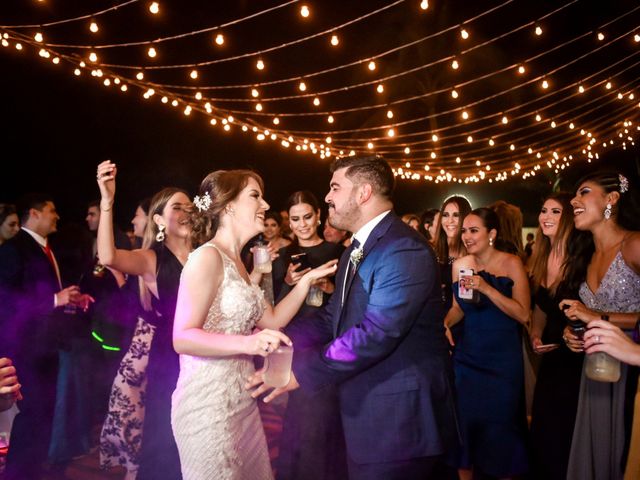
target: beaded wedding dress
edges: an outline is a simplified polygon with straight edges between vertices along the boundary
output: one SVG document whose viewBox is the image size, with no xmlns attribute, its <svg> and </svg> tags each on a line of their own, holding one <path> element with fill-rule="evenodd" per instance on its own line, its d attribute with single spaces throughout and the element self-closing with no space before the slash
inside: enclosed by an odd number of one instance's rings
<svg viewBox="0 0 640 480">
<path fill-rule="evenodd" d="M 247 379 L 254 371 L 253 358 L 247 355 L 240 355 L 221 357 L 200 357 L 180 354 L 180 375 L 172 400 L 172 425 L 180 456 L 183 478 L 187 480 L 222 480 L 273 479 L 263 427 L 256 402 L 243 387 Z M 264 295 L 258 286 L 248 284 L 240 275 L 233 261 L 218 249 L 224 262 L 224 278 L 208 313 L 203 329 L 208 332 L 238 335 L 249 335 L 264 311 Z M 217 247 L 208 243 L 199 248 Z"/>
</svg>

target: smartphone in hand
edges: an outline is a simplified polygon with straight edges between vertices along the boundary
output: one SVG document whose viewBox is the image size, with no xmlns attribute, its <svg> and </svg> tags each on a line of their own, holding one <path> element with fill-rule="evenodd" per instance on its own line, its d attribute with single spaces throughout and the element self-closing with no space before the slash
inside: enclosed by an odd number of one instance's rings
<svg viewBox="0 0 640 480">
<path fill-rule="evenodd" d="M 458 276 L 458 297 L 464 301 L 468 303 L 477 303 L 479 300 L 479 296 L 476 290 L 466 288 L 463 284 L 462 279 L 472 277 L 475 273 L 473 269 L 464 267 L 459 269 Z"/>
<path fill-rule="evenodd" d="M 306 253 L 298 253 L 300 254 L 291 255 L 291 263 L 292 263 L 297 266 L 296 271 L 300 270 L 304 270 L 311 267 Z"/>
</svg>

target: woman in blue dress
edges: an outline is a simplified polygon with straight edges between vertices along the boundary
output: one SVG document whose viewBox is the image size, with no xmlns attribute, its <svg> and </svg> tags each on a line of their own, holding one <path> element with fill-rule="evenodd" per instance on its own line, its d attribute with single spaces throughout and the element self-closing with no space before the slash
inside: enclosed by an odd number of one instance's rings
<svg viewBox="0 0 640 480">
<path fill-rule="evenodd" d="M 453 263 L 453 304 L 444 321 L 447 329 L 464 319 L 463 335 L 456 347 L 453 357 L 463 444 L 454 461 L 462 480 L 482 475 L 498 478 L 510 478 L 527 473 L 526 426 L 521 326 L 527 324 L 530 313 L 530 293 L 527 275 L 519 257 L 499 250 L 499 221 L 496 213 L 487 208 L 477 208 L 463 219 L 462 239 L 468 254 Z"/>
</svg>

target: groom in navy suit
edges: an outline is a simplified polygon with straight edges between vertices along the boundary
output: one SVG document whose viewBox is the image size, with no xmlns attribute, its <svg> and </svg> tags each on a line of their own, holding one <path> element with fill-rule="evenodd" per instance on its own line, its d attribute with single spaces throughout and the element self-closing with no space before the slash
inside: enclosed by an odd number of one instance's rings
<svg viewBox="0 0 640 480">
<path fill-rule="evenodd" d="M 436 478 L 434 468 L 443 455 L 457 445 L 459 438 L 454 403 L 452 368 L 443 326 L 444 308 L 441 298 L 439 272 L 433 251 L 419 234 L 403 223 L 392 211 L 393 171 L 381 157 L 346 157 L 333 164 L 330 190 L 325 199 L 329 206 L 329 222 L 333 227 L 354 232 L 353 244 L 342 256 L 336 279 L 336 290 L 327 306 L 305 322 L 299 322 L 295 331 L 287 330 L 295 345 L 292 379 L 286 387 L 274 390 L 264 400 L 269 401 L 280 393 L 299 387 L 309 392 L 316 392 L 331 384 L 339 384 L 340 406 L 347 448 L 349 479 L 421 479 Z M 266 390 L 264 384 L 253 393 L 255 397 Z"/>
</svg>

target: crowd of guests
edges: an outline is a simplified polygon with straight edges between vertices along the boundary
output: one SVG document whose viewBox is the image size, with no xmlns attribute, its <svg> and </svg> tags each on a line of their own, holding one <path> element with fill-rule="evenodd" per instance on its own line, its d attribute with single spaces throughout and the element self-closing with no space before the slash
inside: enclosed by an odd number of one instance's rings
<svg viewBox="0 0 640 480">
<path fill-rule="evenodd" d="M 125 467 L 127 479 L 180 479 L 187 469 L 204 473 L 196 429 L 211 428 L 221 440 L 234 433 L 214 422 L 217 403 L 236 401 L 227 392 L 216 391 L 210 358 L 265 357 L 290 339 L 312 315 L 327 305 L 337 288 L 334 265 L 351 248 L 352 233 L 322 220 L 322 205 L 310 191 L 293 191 L 281 212 L 272 211 L 263 199 L 263 181 L 251 171 L 215 172 L 206 177 L 194 202 L 183 189 L 168 187 L 136 205 L 131 240 L 113 224 L 117 167 L 107 160 L 97 167 L 100 199 L 87 205 L 86 229 L 71 225 L 56 234 L 59 217 L 52 197 L 29 193 L 14 205 L 0 204 L 0 409 L 17 408 L 5 476 L 10 479 L 36 479 L 91 449 L 91 427 L 98 421 L 102 424 L 99 447 L 102 468 Z M 637 185 L 620 173 L 604 171 L 587 175 L 577 183 L 575 192 L 553 192 L 541 204 L 536 235 L 523 242 L 521 209 L 503 201 L 475 209 L 464 196 L 449 196 L 439 208 L 401 217 L 433 251 L 438 263 L 438 295 L 443 306 L 442 333 L 449 341 L 455 381 L 459 447 L 446 452 L 435 478 L 640 479 L 640 410 L 632 414 L 638 386 L 640 295 L 640 228 Z M 289 392 L 275 470 L 278 479 L 348 479 L 349 465 L 337 386 L 330 384 L 314 395 L 302 389 Z M 192 309 L 204 312 L 218 299 L 207 292 L 225 288 L 240 306 L 217 305 L 218 313 L 232 322 L 229 311 L 252 318 L 239 330 L 218 338 L 215 324 L 194 325 Z M 530 419 L 526 410 L 525 367 L 527 350 L 538 357 Z M 253 271 L 253 248 L 266 244 L 273 260 L 272 272 Z M 602 357 L 611 364 L 621 361 L 615 382 L 598 380 L 591 372 L 606 367 L 589 365 Z M 192 412 L 205 406 L 213 411 L 194 426 Z M 251 372 L 244 362 L 227 365 L 235 371 Z M 211 392 L 204 404 L 193 405 L 193 397 Z M 256 287 L 266 302 L 256 311 Z M 243 462 L 227 452 L 221 462 Z M 245 434 L 257 425 L 253 423 L 241 425 Z M 264 467 L 263 457 L 246 462 Z"/>
</svg>

